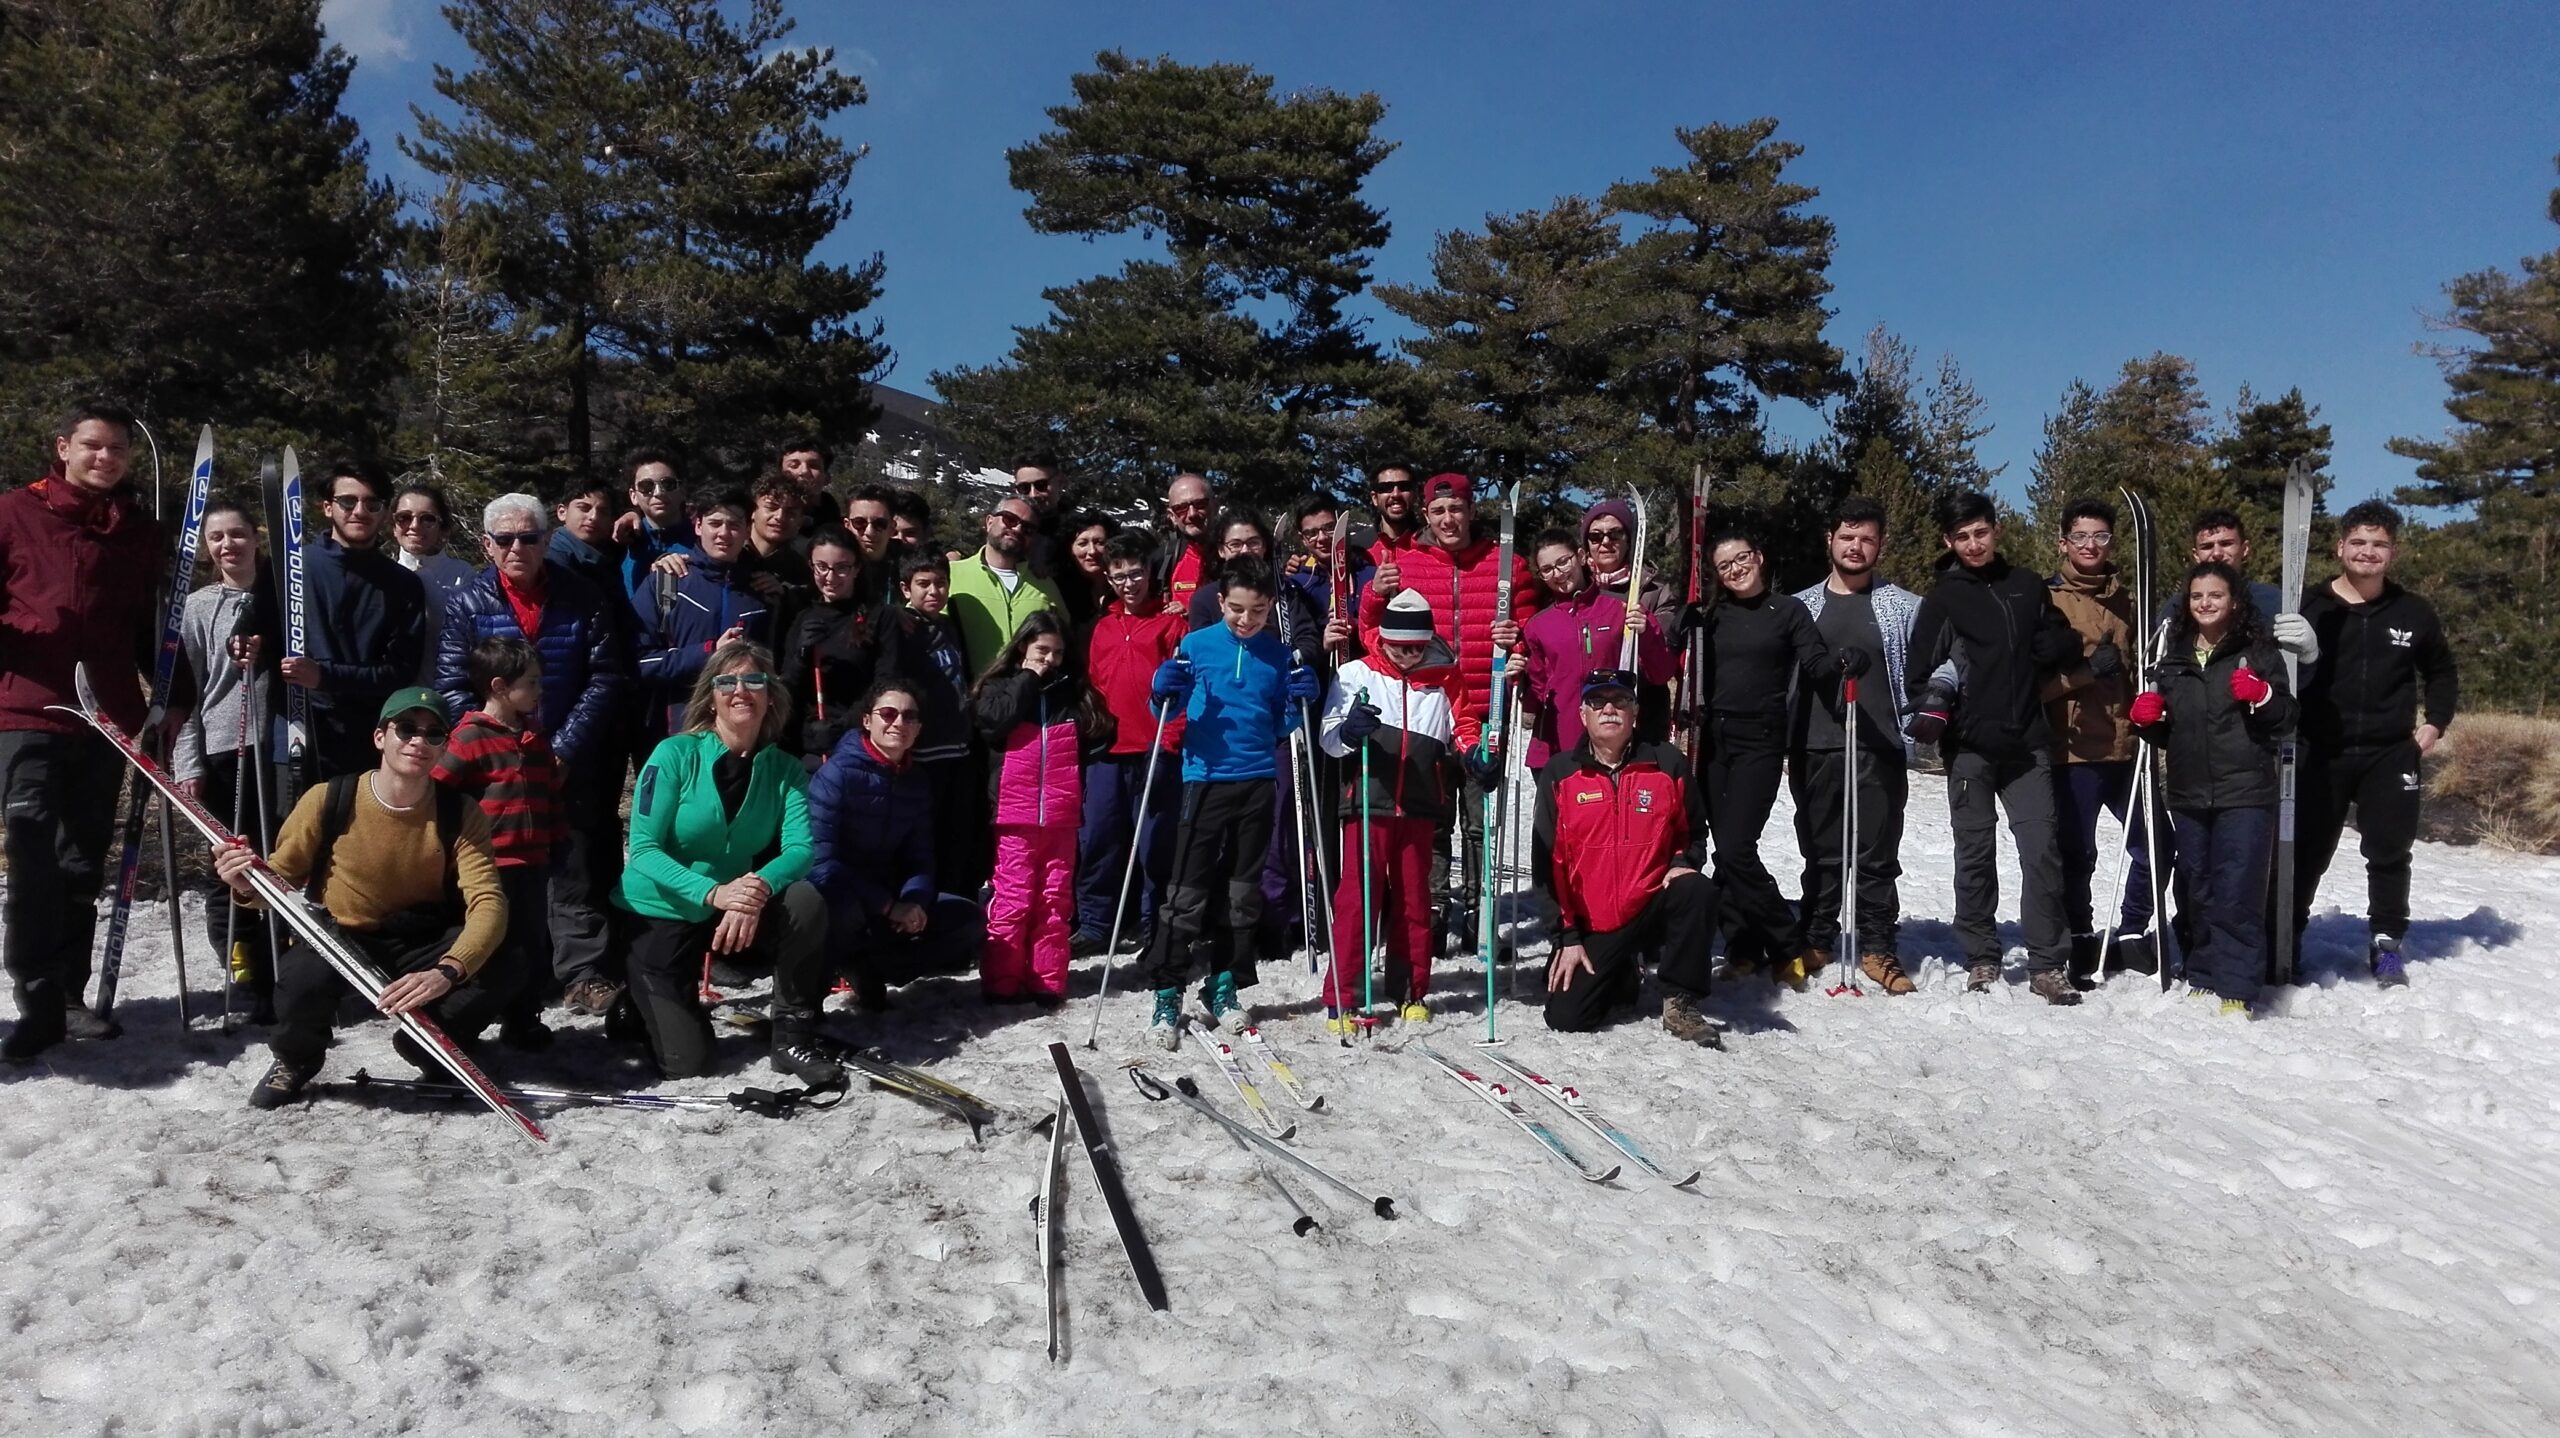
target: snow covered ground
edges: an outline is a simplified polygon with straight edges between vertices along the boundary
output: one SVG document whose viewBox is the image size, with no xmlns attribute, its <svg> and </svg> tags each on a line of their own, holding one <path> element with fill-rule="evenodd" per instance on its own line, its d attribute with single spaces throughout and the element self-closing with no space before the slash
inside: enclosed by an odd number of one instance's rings
<svg viewBox="0 0 2560 1438">
<path fill-rule="evenodd" d="M 2423 847 L 2409 989 L 2381 993 L 2355 971 L 2361 923 L 2333 912 L 2314 922 L 2306 987 L 2270 1022 L 2240 1022 L 2130 975 L 2068 1012 L 2009 989 L 1968 997 L 1953 956 L 1942 788 L 1919 779 L 1906 851 L 1904 955 L 1923 988 L 1903 1000 L 1727 991 L 1730 1053 L 1681 1049 L 1647 1023 L 1568 1041 L 1506 1004 L 1509 1053 L 1570 1081 L 1668 1157 L 1706 1168 L 1695 1196 L 1631 1178 L 1604 1189 L 1576 1180 L 1412 1053 L 1343 1051 L 1306 1017 L 1304 972 L 1272 973 L 1256 996 L 1288 1012 L 1267 1025 L 1326 1103 L 1299 1123 L 1303 1152 L 1400 1200 L 1393 1223 L 1310 1189 L 1324 1232 L 1298 1239 L 1238 1148 L 1191 1113 L 1144 1104 L 1115 1065 L 1138 1055 L 1143 999 L 1114 990 L 1099 1055 L 1078 1051 L 1172 1293 L 1169 1315 L 1144 1309 L 1076 1150 L 1065 1183 L 1067 1361 L 1046 1363 L 1029 1196 L 1046 1143 L 1024 1121 L 974 1147 L 959 1128 L 900 1098 L 857 1093 L 834 1113 L 793 1120 L 601 1110 L 554 1112 L 546 1150 L 475 1110 L 328 1099 L 271 1116 L 241 1106 L 265 1053 L 207 1031 L 176 1037 L 165 929 L 146 911 L 122 1008 L 129 1035 L 0 1075 L 0 1431 L 29 1434 L 719 1433 L 1766 1434 L 2550 1434 L 2560 1417 L 2560 1033 L 2544 962 L 2560 926 L 2560 862 Z M 1031 1117 L 1055 1101 L 1045 1043 L 1084 1037 L 1086 1004 L 1051 1017 L 977 1007 L 968 983 L 927 981 L 886 1024 L 834 1019 Z M 490 1066 L 514 1081 L 608 1085 L 630 1061 L 586 1030 L 537 1062 L 497 1053 Z M 1434 1041 L 1454 1053 L 1483 1027 L 1471 970 L 1452 974 Z M 378 1023 L 348 1033 L 329 1070 L 403 1073 Z M 1169 1064 L 1237 1113 L 1217 1075 L 1190 1049 Z M 2322 905 L 2361 910 L 2360 866 L 2332 874 Z M 693 1089 L 771 1082 L 737 1040 L 737 1070 Z M 1768 844 L 1773 867 L 1792 877 L 1783 813 Z"/>
</svg>

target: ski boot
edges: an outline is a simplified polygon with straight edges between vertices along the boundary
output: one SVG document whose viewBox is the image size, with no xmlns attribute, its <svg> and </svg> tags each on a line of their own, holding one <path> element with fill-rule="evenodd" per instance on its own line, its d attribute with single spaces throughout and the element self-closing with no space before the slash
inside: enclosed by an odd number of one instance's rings
<svg viewBox="0 0 2560 1438">
<path fill-rule="evenodd" d="M 1203 1000 L 1212 1027 L 1240 1034 L 1251 1022 L 1240 1001 L 1234 977 L 1230 971 L 1211 975 L 1204 988 Z"/>
<path fill-rule="evenodd" d="M 1182 1017 L 1181 992 L 1178 987 L 1158 989 L 1154 993 L 1154 1006 L 1149 1028 L 1150 1037 L 1160 1046 L 1169 1051 L 1179 1049 Z"/>
<path fill-rule="evenodd" d="M 1434 1014 L 1419 998 L 1405 1002 L 1401 1007 L 1398 1016 L 1401 1022 L 1408 1024 L 1426 1024 L 1432 1021 Z"/>
</svg>

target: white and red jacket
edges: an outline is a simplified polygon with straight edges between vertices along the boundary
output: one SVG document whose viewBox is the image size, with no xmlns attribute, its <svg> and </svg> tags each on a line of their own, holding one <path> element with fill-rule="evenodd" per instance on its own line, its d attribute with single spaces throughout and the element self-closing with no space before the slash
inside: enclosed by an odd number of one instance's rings
<svg viewBox="0 0 2560 1438">
<path fill-rule="evenodd" d="M 1342 818 L 1355 821 L 1364 813 L 1359 757 L 1365 747 L 1368 756 L 1366 812 L 1371 818 L 1447 818 L 1453 812 L 1449 762 L 1454 747 L 1472 747 L 1479 737 L 1477 721 L 1456 716 L 1448 686 L 1456 674 L 1446 646 L 1435 640 L 1415 669 L 1400 673 L 1378 655 L 1346 662 L 1333 679 L 1317 735 L 1327 753 L 1352 762 L 1343 766 Z M 1364 701 L 1381 711 L 1381 726 L 1357 746 L 1341 733 L 1342 724 L 1356 705 Z"/>
</svg>

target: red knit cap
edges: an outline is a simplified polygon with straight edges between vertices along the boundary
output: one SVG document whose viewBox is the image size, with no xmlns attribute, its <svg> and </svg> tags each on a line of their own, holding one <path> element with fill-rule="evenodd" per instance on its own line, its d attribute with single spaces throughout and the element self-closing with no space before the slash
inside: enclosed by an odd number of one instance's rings
<svg viewBox="0 0 2560 1438">
<path fill-rule="evenodd" d="M 1433 476 L 1425 482 L 1422 488 L 1422 503 L 1426 505 L 1445 495 L 1452 496 L 1472 505 L 1472 481 L 1465 475 L 1453 472 L 1445 472 Z"/>
</svg>

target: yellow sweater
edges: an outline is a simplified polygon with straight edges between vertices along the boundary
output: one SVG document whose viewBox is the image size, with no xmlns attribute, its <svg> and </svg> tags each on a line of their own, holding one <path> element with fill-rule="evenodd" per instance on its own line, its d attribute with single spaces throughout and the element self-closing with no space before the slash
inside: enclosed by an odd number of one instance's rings
<svg viewBox="0 0 2560 1438">
<path fill-rule="evenodd" d="M 323 894 L 313 896 L 343 929 L 366 933 L 402 910 L 444 900 L 445 859 L 434 830 L 435 804 L 432 788 L 412 809 L 396 812 L 381 806 L 368 779 L 357 781 L 352 821 L 335 843 Z M 488 820 L 478 804 L 464 803 L 462 833 L 455 851 L 455 870 L 464 905 L 461 930 L 449 954 L 468 973 L 476 972 L 502 941 L 507 921 L 506 903 L 495 863 Z M 284 880 L 299 887 L 307 879 L 318 847 L 328 787 L 322 783 L 306 791 L 285 820 L 269 863 Z"/>
</svg>

